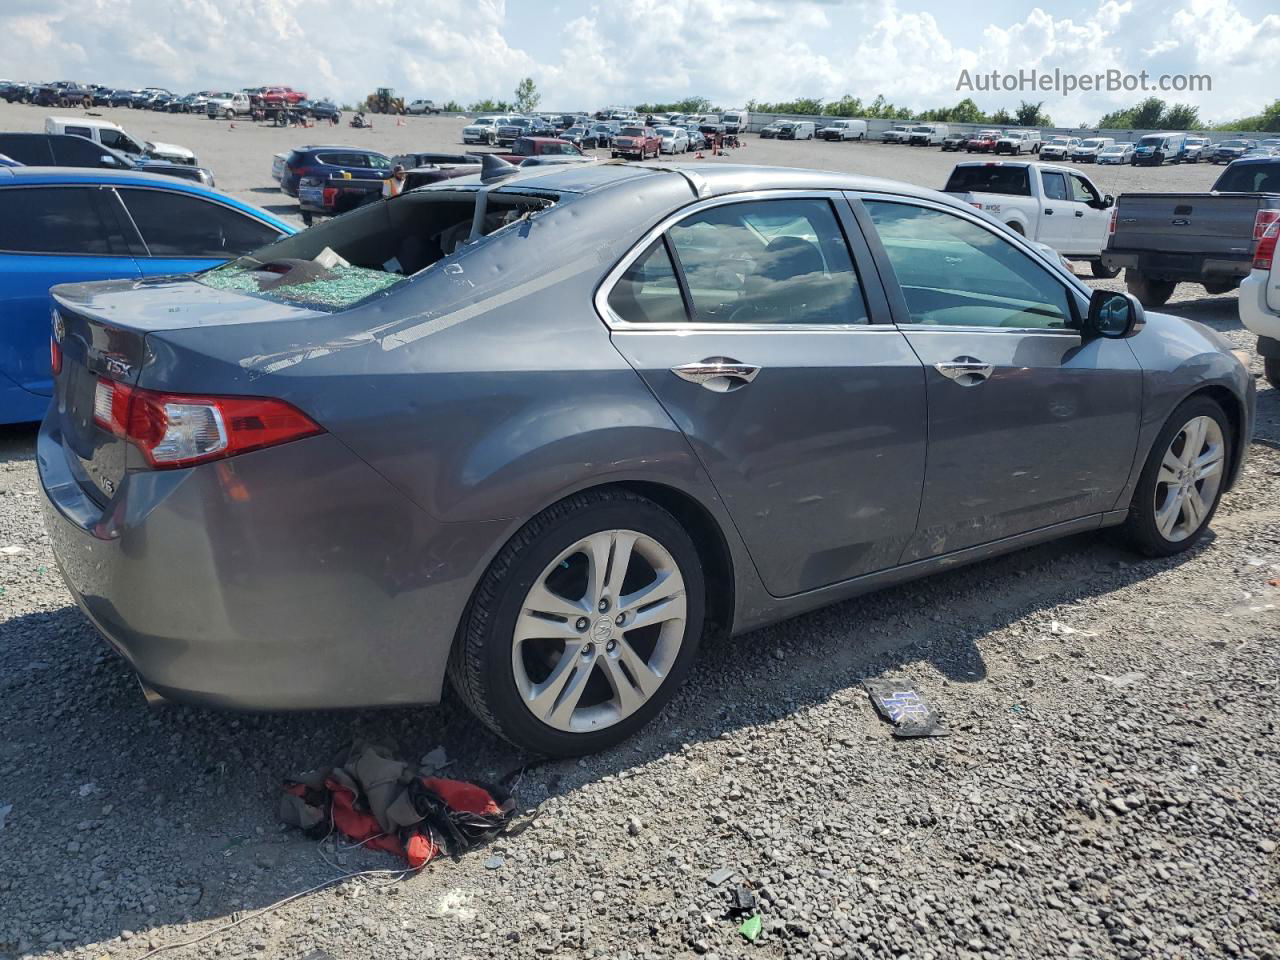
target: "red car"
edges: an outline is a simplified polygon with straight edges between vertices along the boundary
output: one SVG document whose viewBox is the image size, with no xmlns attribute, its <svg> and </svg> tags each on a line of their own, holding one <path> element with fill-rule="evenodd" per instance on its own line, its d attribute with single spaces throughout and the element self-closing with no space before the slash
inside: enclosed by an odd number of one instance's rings
<svg viewBox="0 0 1280 960">
<path fill-rule="evenodd" d="M 965 147 L 966 153 L 983 152 L 994 153 L 997 140 L 1002 136 L 1002 131 L 996 130 L 981 130 L 966 142 Z"/>
<path fill-rule="evenodd" d="M 612 146 L 611 156 L 615 158 L 619 156 L 644 160 L 650 156 L 655 158 L 659 157 L 661 146 L 661 139 L 653 128 L 645 126 L 623 126 L 614 140 Z"/>
<path fill-rule="evenodd" d="M 304 92 L 295 91 L 291 87 L 279 85 L 261 87 L 252 93 L 251 98 L 254 104 L 268 110 L 292 106 L 308 98 Z"/>
</svg>

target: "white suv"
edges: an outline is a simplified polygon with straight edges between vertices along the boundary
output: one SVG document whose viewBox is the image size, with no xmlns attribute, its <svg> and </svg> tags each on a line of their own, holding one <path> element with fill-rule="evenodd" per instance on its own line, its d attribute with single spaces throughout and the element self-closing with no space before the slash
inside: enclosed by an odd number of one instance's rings
<svg viewBox="0 0 1280 960">
<path fill-rule="evenodd" d="M 1241 323 L 1250 331 L 1258 336 L 1258 352 L 1263 357 L 1265 377 L 1273 388 L 1280 389 L 1280 258 L 1277 254 L 1277 247 L 1280 240 L 1280 220 L 1272 222 L 1265 230 L 1256 247 L 1253 270 L 1241 283 L 1239 290 L 1238 307 Z"/>
<path fill-rule="evenodd" d="M 477 118 L 462 129 L 462 143 L 467 144 L 483 144 L 496 145 L 497 141 L 497 131 L 499 126 L 508 122 L 509 117 L 485 116 Z"/>
</svg>

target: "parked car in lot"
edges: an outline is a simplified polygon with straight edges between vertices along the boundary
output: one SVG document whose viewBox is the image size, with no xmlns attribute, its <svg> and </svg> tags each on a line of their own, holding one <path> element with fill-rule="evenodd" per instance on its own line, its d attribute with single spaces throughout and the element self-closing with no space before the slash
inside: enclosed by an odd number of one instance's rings
<svg viewBox="0 0 1280 960">
<path fill-rule="evenodd" d="M 782 121 L 775 121 L 761 128 L 758 135 L 763 139 L 776 139 L 779 131 L 782 125 Z"/>
<path fill-rule="evenodd" d="M 78 82 L 60 81 L 53 83 L 40 85 L 34 88 L 29 98 L 31 102 L 39 106 L 66 108 L 72 107 L 91 106 L 93 102 L 93 90 Z"/>
<path fill-rule="evenodd" d="M 997 142 L 1004 133 L 1000 129 L 982 129 L 972 136 L 965 144 L 965 151 L 971 153 L 977 152 L 986 153 L 994 153 Z"/>
<path fill-rule="evenodd" d="M 629 165 L 579 164 L 504 184 L 441 183 L 362 208 L 193 278 L 56 287 L 57 401 L 39 429 L 36 456 L 51 547 L 73 597 L 158 696 L 247 709 L 360 707 L 438 701 L 446 675 L 481 722 L 535 755 L 570 756 L 613 746 L 655 717 L 688 675 L 704 632 L 734 636 L 860 593 L 1061 536 L 1115 526 L 1143 553 L 1166 556 L 1198 545 L 1246 457 L 1254 412 L 1254 382 L 1222 336 L 1196 323 L 1145 311 L 1123 292 L 1095 291 L 972 207 L 915 187 L 830 173 L 707 165 L 696 191 L 682 172 Z M 620 251 L 594 261 L 581 251 Z"/>
<path fill-rule="evenodd" d="M 942 139 L 941 144 L 941 148 L 943 152 L 958 152 L 966 148 L 966 146 L 970 141 L 970 136 L 966 133 L 956 132 L 952 132 Z"/>
<path fill-rule="evenodd" d="M 940 123 L 918 124 L 911 128 L 906 139 L 907 144 L 914 146 L 938 146 L 949 133 L 949 125 Z"/>
<path fill-rule="evenodd" d="M 14 133 L 0 132 L 0 152 L 26 166 L 49 166 L 130 171 L 140 171 L 190 180 L 210 187 L 214 185 L 213 173 L 208 168 L 149 159 L 143 156 L 127 155 L 84 137 L 70 134 Z"/>
<path fill-rule="evenodd" d="M 573 126 L 563 130 L 560 134 L 560 138 L 567 142 L 572 143 L 580 149 L 595 149 L 603 145 L 607 145 L 608 140 L 611 136 L 611 131 L 603 135 L 591 127 L 585 126 Z"/>
<path fill-rule="evenodd" d="M 510 154 L 503 156 L 510 161 L 516 161 L 531 157 L 554 156 L 577 157 L 583 156 L 582 151 L 575 145 L 563 139 L 554 137 L 523 137 L 516 140 L 512 145 Z"/>
<path fill-rule="evenodd" d="M 1236 138 L 1225 140 L 1218 143 L 1213 147 L 1209 158 L 1214 165 L 1223 164 L 1228 164 L 1235 160 L 1240 159 L 1243 155 L 1257 146 L 1257 140 Z"/>
<path fill-rule="evenodd" d="M 131 106 L 132 98 L 136 95 L 137 91 L 124 89 L 118 89 L 111 91 L 107 105 L 114 108 L 127 107 Z"/>
<path fill-rule="evenodd" d="M 142 173 L 26 166 L 0 169 L 0 314 L 0 424 L 38 420 L 47 409 L 52 391 L 49 344 L 49 288 L 58 283 L 117 278 L 133 279 L 205 269 L 294 231 L 291 227 L 232 198 L 181 180 Z"/>
<path fill-rule="evenodd" d="M 1220 174 L 1209 193 L 1123 193 L 1118 199 L 1113 221 L 1114 230 L 1103 259 L 1113 269 L 1125 268 L 1128 290 L 1145 304 L 1159 306 L 1168 300 L 1179 282 L 1201 283 L 1207 293 L 1217 295 L 1231 292 L 1251 270 L 1256 247 L 1269 225 L 1280 218 L 1280 158 L 1261 158 L 1235 161 Z"/>
<path fill-rule="evenodd" d="M 142 140 L 131 135 L 116 123 L 92 117 L 69 117 L 51 116 L 45 118 L 44 129 L 47 134 L 69 134 L 86 138 L 138 159 L 158 160 L 187 165 L 198 165 L 198 159 L 191 149 L 175 144 Z"/>
<path fill-rule="evenodd" d="M 911 124 L 896 124 L 881 135 L 881 142 L 886 143 L 906 143 L 909 137 L 912 126 Z"/>
<path fill-rule="evenodd" d="M 304 100 L 297 105 L 296 109 L 316 120 L 337 120 L 341 118 L 341 108 L 330 100 Z"/>
<path fill-rule="evenodd" d="M 497 128 L 509 119 L 505 117 L 487 116 L 485 117 L 478 117 L 463 127 L 461 136 L 463 144 L 486 144 L 493 146 L 497 144 Z"/>
<path fill-rule="evenodd" d="M 243 91 L 237 92 L 226 91 L 219 93 L 212 93 L 206 98 L 205 111 L 207 116 L 211 119 L 222 119 L 233 120 L 237 117 L 248 116 L 252 113 L 253 107 L 249 94 Z"/>
<path fill-rule="evenodd" d="M 495 141 L 497 145 L 508 146 L 520 137 L 534 134 L 536 130 L 535 123 L 531 118 L 523 117 L 510 117 L 498 124 L 495 133 L 496 137 Z"/>
<path fill-rule="evenodd" d="M 724 133 L 741 135 L 747 133 L 749 122 L 749 113 L 745 110 L 735 110 L 724 112 L 720 119 L 724 126 Z M 674 122 L 668 119 L 669 124 Z"/>
<path fill-rule="evenodd" d="M 1070 152 L 1069 156 L 1072 161 L 1090 163 L 1097 162 L 1103 151 L 1115 144 L 1114 138 L 1106 137 L 1094 137 L 1084 139 L 1077 143 Z M 1042 157 L 1045 148 L 1042 148 Z"/>
<path fill-rule="evenodd" d="M 1099 153 L 1096 162 L 1100 164 L 1129 164 L 1134 151 L 1134 144 L 1129 142 L 1113 144 L 1102 149 Z"/>
<path fill-rule="evenodd" d="M 309 145 L 292 150 L 286 161 L 280 184 L 282 190 L 289 196 L 298 197 L 298 181 L 304 176 L 325 177 L 348 173 L 353 177 L 385 179 L 391 176 L 392 161 L 385 154 L 365 148 L 342 146 L 323 146 Z"/>
<path fill-rule="evenodd" d="M 683 127 L 669 126 L 660 126 L 654 131 L 660 139 L 660 152 L 673 154 L 680 153 L 686 153 L 690 149 L 687 131 Z"/>
<path fill-rule="evenodd" d="M 1280 389 L 1280 267 L 1280 258 L 1277 254 L 1277 244 L 1280 237 L 1280 218 L 1266 227 L 1256 246 L 1251 272 L 1241 283 L 1238 302 L 1239 316 L 1244 327 L 1257 335 L 1257 350 L 1263 359 L 1265 377 L 1273 388 Z"/>
<path fill-rule="evenodd" d="M 156 87 L 147 87 L 134 92 L 130 102 L 131 107 L 137 109 L 149 109 L 151 104 L 160 96 L 171 96 L 170 91 Z"/>
<path fill-rule="evenodd" d="M 996 140 L 994 152 L 998 154 L 1006 153 L 1015 155 L 1019 155 L 1025 152 L 1035 154 L 1039 153 L 1042 145 L 1041 135 L 1038 131 L 1030 130 L 1007 130 Z"/>
<path fill-rule="evenodd" d="M 842 118 L 833 120 L 816 132 L 819 139 L 832 141 L 864 140 L 866 135 L 867 125 L 865 120 L 847 119 Z"/>
<path fill-rule="evenodd" d="M 438 115 L 442 112 L 435 104 L 433 100 L 427 99 L 419 99 L 411 102 L 405 107 L 405 112 L 411 115 Z"/>
<path fill-rule="evenodd" d="M 1203 157 L 1208 157 L 1207 151 L 1211 148 L 1211 141 L 1207 137 L 1192 135 L 1184 136 L 1178 162 L 1197 163 Z"/>
<path fill-rule="evenodd" d="M 1040 159 L 1048 161 L 1060 161 L 1069 159 L 1075 150 L 1081 146 L 1080 138 L 1061 135 L 1053 135 L 1044 142 L 1039 153 Z"/>
<path fill-rule="evenodd" d="M 1114 278 L 1118 272 L 1103 265 L 1100 258 L 1107 243 L 1114 197 L 1104 193 L 1089 177 L 1069 167 L 1024 161 L 990 162 L 970 161 L 957 164 L 943 190 L 996 219 L 1015 232 L 1033 241 L 1047 245 L 1064 258 L 1088 261 L 1095 277 Z"/>
<path fill-rule="evenodd" d="M 1130 159 L 1130 164 L 1136 166 L 1142 165 L 1161 166 L 1165 161 L 1179 162 L 1181 157 L 1186 134 L 1170 133 L 1143 135 L 1136 144 L 1134 152 Z"/>
<path fill-rule="evenodd" d="M 802 140 L 814 139 L 816 133 L 815 124 L 811 121 L 786 121 L 779 125 L 777 139 Z"/>
<path fill-rule="evenodd" d="M 708 145 L 705 137 L 698 128 L 696 124 L 689 123 L 684 125 L 688 138 L 690 150 L 699 150 L 703 149 Z"/>
<path fill-rule="evenodd" d="M 611 146 L 611 156 L 644 160 L 649 157 L 657 158 L 661 151 L 661 140 L 653 128 L 636 125 L 622 126 Z"/>
</svg>

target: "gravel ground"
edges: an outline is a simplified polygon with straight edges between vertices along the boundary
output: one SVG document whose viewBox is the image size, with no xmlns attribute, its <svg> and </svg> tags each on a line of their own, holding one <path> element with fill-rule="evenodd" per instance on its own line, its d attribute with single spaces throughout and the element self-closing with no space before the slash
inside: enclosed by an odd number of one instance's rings
<svg viewBox="0 0 1280 960">
<path fill-rule="evenodd" d="M 478 729 L 455 701 L 430 709 L 291 715 L 237 715 L 184 707 L 148 710 L 130 673 L 69 602 L 42 530 L 31 429 L 0 429 L 0 955 L 140 959 L 154 949 L 213 933 L 172 956 L 304 958 L 321 949 L 335 958 L 788 956 L 949 958 L 1280 957 L 1280 741 L 1277 734 L 1277 635 L 1280 565 L 1280 396 L 1260 381 L 1258 431 L 1241 484 L 1227 497 L 1204 546 L 1173 560 L 1142 560 L 1095 536 L 1077 537 L 833 607 L 748 636 L 706 645 L 692 680 L 660 719 L 622 748 L 581 761 L 532 766 Z M 262 915 L 253 912 L 350 869 L 394 867 L 389 857 L 341 848 L 329 854 L 273 820 L 280 778 L 322 762 L 353 736 L 382 741 L 414 759 L 443 744 L 458 776 L 494 779 L 515 771 L 522 806 L 540 811 L 532 829 L 408 879 L 349 880 Z M 193 145 L 228 189 L 252 200 L 268 180 L 270 155 L 297 135 L 190 118 L 116 111 L 140 134 Z M 937 184 L 954 159 L 905 147 L 751 142 L 743 158 L 812 165 L 814 156 L 866 170 Z M 859 682 L 877 676 L 909 676 L 944 710 L 952 737 L 898 742 L 874 715 Z M 1183 286 L 1168 311 L 1213 325 L 1241 346 L 1252 346 L 1236 319 L 1236 300 Z M 1107 171 L 1105 187 L 1205 188 L 1212 170 Z M 457 121 L 414 120 L 357 142 L 442 148 Z M 764 933 L 750 945 L 726 915 L 727 892 L 742 882 L 759 894 Z M 0 104 L 0 125 L 36 127 L 43 113 Z M 253 141 L 243 160 L 224 145 Z"/>
</svg>

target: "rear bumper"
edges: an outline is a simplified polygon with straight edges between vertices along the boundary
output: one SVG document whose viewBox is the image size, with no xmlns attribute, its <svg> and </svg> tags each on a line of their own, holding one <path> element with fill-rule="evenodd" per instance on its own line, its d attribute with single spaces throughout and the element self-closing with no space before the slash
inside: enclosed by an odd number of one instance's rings
<svg viewBox="0 0 1280 960">
<path fill-rule="evenodd" d="M 242 709 L 316 709 L 438 702 L 453 635 L 501 525 L 436 523 L 331 435 L 323 435 L 185 470 L 129 472 L 105 509 L 84 494 L 61 439 L 53 412 L 42 424 L 36 446 L 46 525 L 62 575 L 77 603 L 112 646 L 165 698 Z"/>
<path fill-rule="evenodd" d="M 1267 300 L 1267 290 L 1270 274 L 1262 271 L 1254 271 L 1242 281 L 1239 291 L 1239 316 L 1244 327 L 1261 338 L 1269 340 L 1271 344 L 1259 344 L 1259 353 L 1269 357 L 1280 358 L 1280 344 L 1275 343 L 1280 340 L 1280 314 L 1271 309 Z"/>
<path fill-rule="evenodd" d="M 1209 282 L 1243 278 L 1251 272 L 1252 259 L 1197 258 L 1193 255 L 1183 255 L 1142 251 L 1108 250 L 1102 253 L 1102 262 L 1109 268 L 1134 270 L 1152 279 L 1185 282 Z"/>
</svg>

